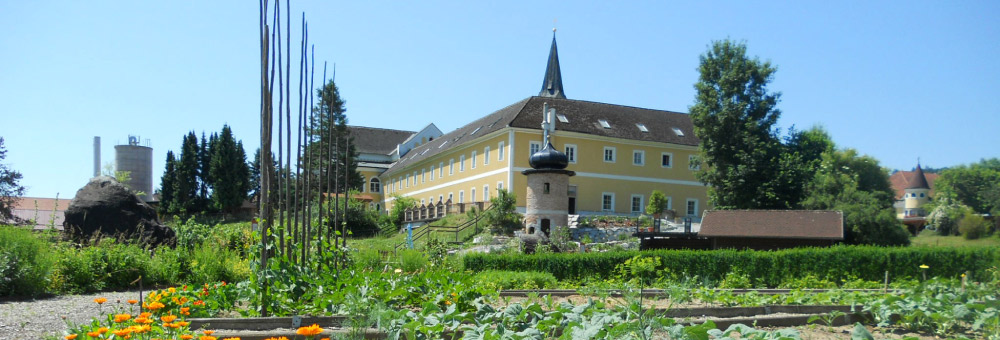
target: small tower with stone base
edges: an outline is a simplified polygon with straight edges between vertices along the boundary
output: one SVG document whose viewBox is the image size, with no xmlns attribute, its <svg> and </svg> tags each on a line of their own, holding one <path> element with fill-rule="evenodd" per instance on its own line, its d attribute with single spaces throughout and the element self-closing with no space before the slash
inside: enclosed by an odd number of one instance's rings
<svg viewBox="0 0 1000 340">
<path fill-rule="evenodd" d="M 544 135 L 545 145 L 542 149 L 530 156 L 529 163 L 532 168 L 521 172 L 527 177 L 526 212 L 524 216 L 525 233 L 531 235 L 543 235 L 547 238 L 557 228 L 565 228 L 568 224 L 568 214 L 569 202 L 568 195 L 569 177 L 574 176 L 576 172 L 564 169 L 568 166 L 568 159 L 567 155 L 555 149 L 550 142 L 551 133 L 554 129 L 554 123 L 555 109 L 549 110 L 546 104 L 544 110 L 542 127 Z"/>
</svg>

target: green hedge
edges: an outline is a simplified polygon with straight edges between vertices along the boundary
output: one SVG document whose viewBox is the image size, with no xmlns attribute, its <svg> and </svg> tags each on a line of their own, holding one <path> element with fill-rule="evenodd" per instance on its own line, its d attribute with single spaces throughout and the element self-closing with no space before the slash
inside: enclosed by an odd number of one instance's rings
<svg viewBox="0 0 1000 340">
<path fill-rule="evenodd" d="M 913 279 L 922 277 L 920 265 L 928 265 L 927 276 L 957 276 L 969 270 L 974 278 L 985 276 L 985 269 L 997 266 L 1000 261 L 1000 249 L 993 247 L 932 248 L 903 247 L 838 246 L 826 248 L 801 248 L 773 251 L 727 250 L 666 250 L 528 255 L 471 254 L 464 257 L 465 268 L 474 271 L 496 270 L 549 272 L 559 279 L 612 278 L 616 266 L 635 256 L 651 257 L 656 255 L 662 259 L 660 269 L 686 277 L 698 276 L 703 279 L 719 282 L 730 272 L 747 274 L 756 286 L 775 287 L 787 280 L 810 274 L 833 281 L 860 279 L 872 281 L 882 281 L 887 270 L 892 280 L 904 278 Z"/>
</svg>

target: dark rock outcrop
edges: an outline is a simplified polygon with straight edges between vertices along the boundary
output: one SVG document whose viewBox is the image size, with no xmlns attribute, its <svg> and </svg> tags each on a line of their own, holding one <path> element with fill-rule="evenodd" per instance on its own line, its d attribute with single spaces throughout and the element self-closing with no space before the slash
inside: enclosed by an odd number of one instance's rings
<svg viewBox="0 0 1000 340">
<path fill-rule="evenodd" d="M 65 212 L 64 230 L 73 238 L 78 240 L 90 238 L 98 234 L 102 236 L 121 237 L 153 246 L 167 245 L 174 246 L 176 242 L 175 232 L 160 222 L 154 209 L 129 191 L 126 186 L 107 176 L 101 176 L 92 179 L 78 191 Z"/>
</svg>

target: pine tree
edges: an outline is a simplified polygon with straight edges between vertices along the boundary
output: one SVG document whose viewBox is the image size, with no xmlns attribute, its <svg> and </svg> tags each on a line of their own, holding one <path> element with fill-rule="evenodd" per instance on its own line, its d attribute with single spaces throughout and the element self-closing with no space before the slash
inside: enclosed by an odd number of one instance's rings
<svg viewBox="0 0 1000 340">
<path fill-rule="evenodd" d="M 199 190 L 198 191 L 200 199 L 207 201 L 210 197 L 211 178 L 210 173 L 211 159 L 212 155 L 211 144 L 202 131 L 200 145 L 198 151 L 198 160 L 199 164 L 198 173 Z"/>
<path fill-rule="evenodd" d="M 176 163 L 173 151 L 168 151 L 166 161 L 165 170 L 161 178 L 160 201 L 158 210 L 161 215 L 165 215 L 172 211 L 171 206 L 174 201 L 175 194 L 176 170 L 175 171 Z"/>
<path fill-rule="evenodd" d="M 337 189 L 333 190 L 327 188 L 328 183 L 316 183 L 316 187 L 328 192 L 344 191 L 343 171 L 348 170 L 348 177 L 347 188 L 358 190 L 363 184 L 363 178 L 357 171 L 357 152 L 353 142 L 353 138 L 349 136 L 347 125 L 345 102 L 339 95 L 339 89 L 332 79 L 322 88 L 316 90 L 319 103 L 313 108 L 311 135 L 306 147 L 306 153 L 312 153 L 311 162 L 306 168 L 315 172 L 323 168 L 332 176 L 336 165 L 340 174 L 337 180 Z M 331 151 L 331 143 L 333 143 L 332 153 L 334 161 L 330 163 L 328 155 Z M 347 150 L 343 147 L 348 144 Z M 333 130 L 331 138 L 331 126 Z"/>
<path fill-rule="evenodd" d="M 12 209 L 14 204 L 19 197 L 24 195 L 25 188 L 17 182 L 23 177 L 21 173 L 8 167 L 2 163 L 0 163 L 0 221 L 4 221 L 13 219 Z M 3 145 L 4 139 L 0 136 L 0 161 L 6 157 L 6 150 Z"/>
<path fill-rule="evenodd" d="M 198 151 L 199 149 L 198 140 L 193 131 L 184 137 L 180 156 L 175 168 L 176 175 L 174 185 L 174 200 L 171 204 L 172 212 L 183 214 L 193 214 L 198 212 L 196 199 L 198 198 L 198 171 L 199 167 L 198 158 Z"/>
<path fill-rule="evenodd" d="M 210 178 L 217 179 L 213 182 L 212 193 L 212 200 L 215 207 L 225 212 L 231 212 L 240 206 L 246 197 L 249 189 L 250 175 L 246 162 L 245 152 L 242 147 L 242 143 L 235 140 L 228 125 L 224 125 L 220 136 L 213 138 L 213 149 L 214 153 L 211 157 Z"/>
</svg>

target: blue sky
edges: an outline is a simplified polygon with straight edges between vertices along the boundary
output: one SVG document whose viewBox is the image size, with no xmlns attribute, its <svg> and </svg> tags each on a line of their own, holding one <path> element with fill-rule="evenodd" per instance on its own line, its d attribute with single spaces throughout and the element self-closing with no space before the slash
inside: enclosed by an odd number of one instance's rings
<svg viewBox="0 0 1000 340">
<path fill-rule="evenodd" d="M 888 168 L 909 169 L 917 162 L 940 168 L 1000 156 L 1000 39 L 1000 1 L 981 1 L 669 2 L 549 1 L 469 2 L 293 1 L 293 50 L 297 50 L 300 14 L 305 11 L 318 62 L 337 63 L 337 83 L 346 102 L 350 124 L 412 130 L 434 123 L 445 132 L 538 92 L 555 24 L 565 89 L 568 98 L 684 112 L 693 104 L 698 58 L 712 41 L 727 38 L 746 41 L 750 54 L 772 61 L 779 69 L 769 89 L 783 93 L 781 127 L 824 125 L 840 147 L 850 147 L 877 158 Z M 182 136 L 189 131 L 212 133 L 228 123 L 251 155 L 259 143 L 259 57 L 257 1 L 0 1 L 0 133 L 9 152 L 5 162 L 23 173 L 28 196 L 70 198 L 92 175 L 92 136 L 102 136 L 102 162 L 114 161 L 113 146 L 133 134 L 150 139 L 154 150 L 154 186 L 158 186 L 167 150 L 179 150 Z"/>
</svg>

